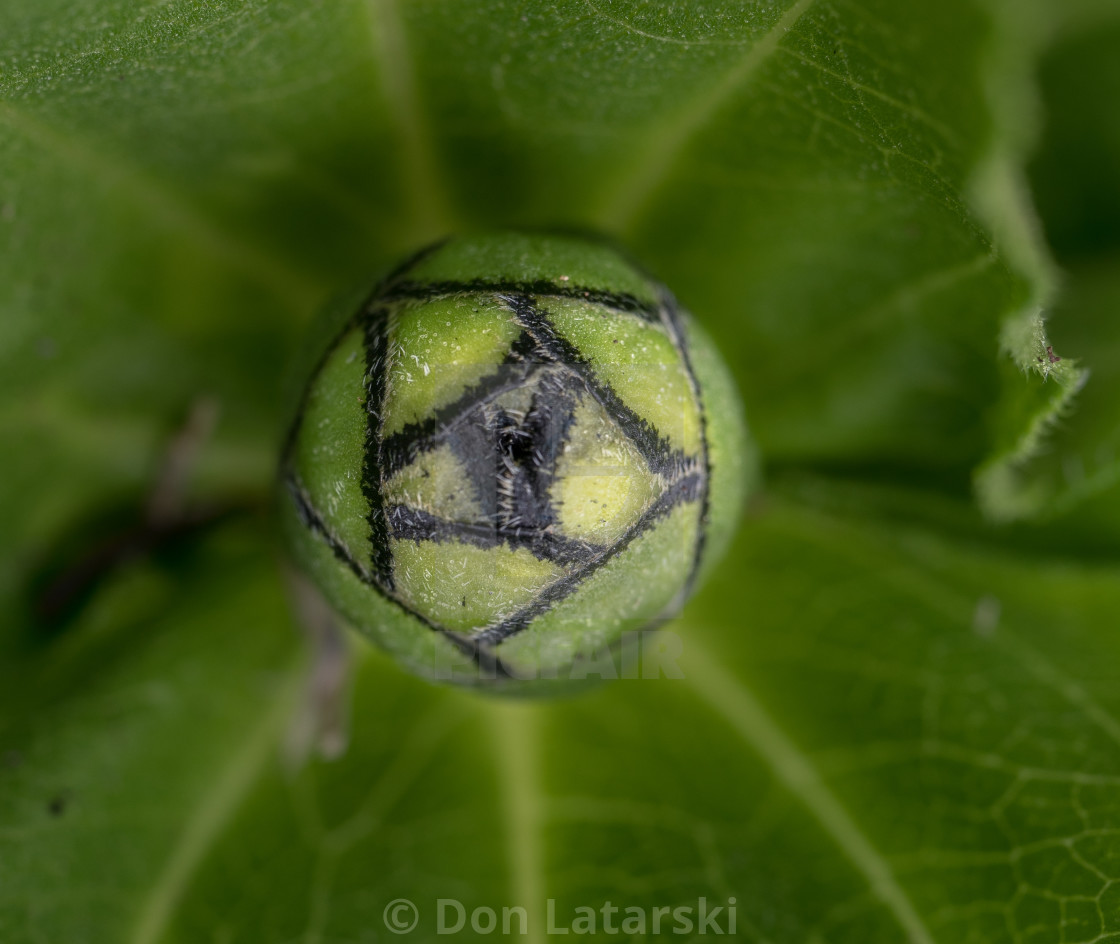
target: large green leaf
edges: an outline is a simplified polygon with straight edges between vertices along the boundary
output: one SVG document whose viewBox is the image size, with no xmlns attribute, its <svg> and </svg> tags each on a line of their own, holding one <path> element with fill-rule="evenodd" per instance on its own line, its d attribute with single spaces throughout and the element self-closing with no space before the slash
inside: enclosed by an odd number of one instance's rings
<svg viewBox="0 0 1120 944">
<path fill-rule="evenodd" d="M 348 941 L 387 938 L 381 912 L 395 897 L 416 900 L 422 919 L 412 939 L 434 938 L 434 899 L 527 908 L 532 939 L 543 940 L 546 899 L 569 924 L 576 906 L 674 907 L 735 897 L 739 936 L 758 941 L 1120 941 L 1116 612 L 1120 588 L 1110 568 L 1120 535 L 1114 452 L 1117 363 L 1108 329 L 1119 293 L 1108 253 L 1111 123 L 1077 117 L 1078 74 L 1114 76 L 1115 3 L 1087 0 L 1062 8 L 991 0 L 653 4 L 636 0 L 498 0 L 450 6 L 425 0 L 214 0 L 8 0 L 0 10 L 0 434 L 0 939 L 7 941 Z M 673 627 L 684 678 L 621 680 L 572 700 L 522 705 L 424 685 L 356 641 L 352 741 L 342 760 L 301 765 L 281 750 L 307 712 L 303 657 L 269 527 L 246 515 L 169 539 L 102 574 L 76 608 L 45 628 L 32 617 L 32 594 L 92 542 L 134 526 L 170 438 L 199 400 L 221 407 L 216 435 L 200 448 L 188 498 L 199 508 L 265 504 L 292 391 L 286 373 L 318 305 L 440 234 L 499 226 L 595 228 L 617 237 L 680 295 L 726 351 L 774 483 L 711 585 Z M 1067 31 L 1042 72 L 1054 120 L 1032 173 L 1048 229 L 1075 269 L 1050 342 L 1041 323 L 1058 284 L 1027 200 L 1023 166 L 1036 126 L 1031 76 L 1051 30 Z M 1078 179 L 1092 214 L 1063 219 Z M 991 526 L 967 499 L 974 484 L 987 518 L 1019 519 L 1015 530 Z M 1065 153 L 1104 156 L 1071 176 Z"/>
<path fill-rule="evenodd" d="M 829 486 L 816 483 L 748 522 L 735 559 L 673 630 L 668 653 L 644 666 L 679 667 L 684 677 L 619 680 L 592 695 L 555 703 L 510 703 L 408 680 L 382 656 L 364 658 L 357 677 L 352 748 L 341 761 L 287 769 L 274 749 L 298 677 L 267 564 L 247 550 L 244 530 L 212 542 L 179 571 L 179 585 L 139 575 L 119 590 L 136 610 L 129 647 L 107 660 L 95 617 L 74 632 L 62 667 L 24 682 L 50 704 L 5 739 L 22 747 L 19 764 L 4 772 L 4 940 L 350 940 L 381 933 L 384 906 L 404 896 L 422 911 L 413 939 L 436 939 L 436 899 L 458 899 L 466 908 L 524 906 L 537 941 L 552 897 L 558 922 L 571 923 L 579 906 L 678 907 L 735 899 L 740 933 L 748 940 L 956 941 L 1039 940 L 1091 940 L 1116 927 L 1120 699 L 1114 681 L 1120 643 L 1094 631 L 1120 606 L 1120 580 L 1112 569 L 1032 559 L 828 510 Z M 218 603 L 198 603 L 199 589 L 237 580 Z M 159 607 L 174 612 L 139 635 L 137 624 Z"/>
<path fill-rule="evenodd" d="M 1029 170 L 1048 238 L 1066 269 L 1062 277 L 1064 285 L 1052 318 L 1056 351 L 1079 351 L 1092 379 L 1078 398 L 1077 410 L 1063 417 L 1035 471 L 1044 503 L 1042 517 L 1052 526 L 1061 520 L 1063 529 L 1075 526 L 1087 541 L 1111 543 L 1117 521 L 1113 490 L 1120 474 L 1116 453 L 1120 431 L 1120 405 L 1115 394 L 1119 362 L 1113 325 L 1120 308 L 1120 156 L 1120 116 L 1109 104 L 1120 92 L 1120 59 L 1114 54 L 1120 39 L 1120 9 L 1090 30 L 1077 31 L 1052 48 L 1040 67 L 1044 96 L 1046 131 Z"/>
<path fill-rule="evenodd" d="M 88 4 L 85 12 L 36 2 L 7 4 L 1 13 L 0 146 L 6 171 L 3 227 L 4 382 L 20 407 L 4 420 L 11 434 L 34 444 L 15 465 L 7 542 L 43 540 L 80 507 L 142 480 L 156 440 L 200 390 L 220 397 L 225 413 L 220 443 L 269 451 L 285 412 L 276 394 L 282 360 L 316 301 L 448 229 L 510 224 L 600 226 L 620 235 L 709 324 L 735 363 L 758 437 L 774 462 L 900 466 L 959 481 L 989 447 L 990 433 L 979 409 L 1000 383 L 992 337 L 1031 292 L 1030 276 L 1003 259 L 964 194 L 995 126 L 987 109 L 981 72 L 996 24 L 966 0 L 915 17 L 886 3 L 858 9 L 803 2 L 789 8 L 717 4 L 653 12 L 642 6 L 475 5 L 449 16 L 439 4 L 350 3 Z M 91 449 L 73 428 L 117 440 L 115 448 Z"/>
</svg>

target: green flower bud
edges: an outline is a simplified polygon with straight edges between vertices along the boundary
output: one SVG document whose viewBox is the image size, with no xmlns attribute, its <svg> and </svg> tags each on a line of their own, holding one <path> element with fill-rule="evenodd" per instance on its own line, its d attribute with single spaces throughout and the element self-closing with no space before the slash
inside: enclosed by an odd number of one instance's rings
<svg viewBox="0 0 1120 944">
<path fill-rule="evenodd" d="M 344 617 L 419 675 L 473 682 L 577 676 L 627 633 L 673 615 L 727 543 L 738 521 L 751 465 L 735 385 L 710 340 L 664 289 L 609 247 L 573 238 L 507 235 L 454 239 L 421 253 L 378 287 L 338 332 L 309 381 L 283 457 L 284 515 L 296 558 Z"/>
</svg>

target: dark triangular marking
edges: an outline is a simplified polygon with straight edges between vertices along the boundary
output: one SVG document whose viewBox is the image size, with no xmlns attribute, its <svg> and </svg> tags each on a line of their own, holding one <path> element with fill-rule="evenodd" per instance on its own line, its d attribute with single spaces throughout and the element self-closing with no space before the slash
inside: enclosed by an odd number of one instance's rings
<svg viewBox="0 0 1120 944">
<path fill-rule="evenodd" d="M 534 529 L 541 532 L 552 529 L 557 523 L 551 497 L 555 466 L 568 438 L 580 392 L 579 386 L 567 371 L 542 371 L 529 409 L 523 417 L 496 416 L 496 442 L 498 454 L 496 473 L 498 525 L 501 530 Z"/>
<path fill-rule="evenodd" d="M 420 509 L 403 505 L 393 505 L 386 509 L 386 518 L 392 535 L 400 540 L 448 542 L 456 541 L 487 549 L 504 545 L 514 548 L 526 548 L 537 558 L 565 566 L 582 564 L 604 552 L 606 546 L 570 539 L 554 532 L 534 529 L 500 529 L 484 525 L 450 521 L 440 518 Z"/>
<path fill-rule="evenodd" d="M 418 285 L 400 279 L 416 262 L 435 248 L 431 246 L 395 270 L 337 335 L 316 366 L 286 440 L 282 460 L 285 482 L 302 522 L 324 540 L 334 553 L 360 580 L 433 631 L 437 631 L 486 672 L 499 679 L 515 677 L 490 648 L 516 634 L 576 590 L 583 581 L 626 548 L 678 504 L 701 499 L 702 519 L 691 572 L 683 597 L 695 579 L 701 561 L 709 512 L 709 443 L 700 390 L 688 354 L 678 308 L 667 292 L 656 309 L 630 295 L 575 287 L 567 289 L 548 282 L 514 283 L 480 281 Z M 640 450 L 652 470 L 670 478 L 671 484 L 619 541 L 607 549 L 587 544 L 594 556 L 569 575 L 548 586 L 532 603 L 502 622 L 470 637 L 441 628 L 394 597 L 388 538 L 390 527 L 382 502 L 382 474 L 404 465 L 440 441 L 440 432 L 480 401 L 487 402 L 526 381 L 532 372 L 550 364 L 561 364 L 570 369 Z M 517 370 L 502 378 L 502 370 L 466 391 L 456 402 L 378 444 L 387 375 L 388 309 L 384 302 L 399 299 L 431 299 L 446 295 L 480 292 L 502 295 L 524 328 L 501 366 Z M 363 469 L 363 489 L 370 506 L 371 573 L 353 558 L 343 543 L 330 532 L 288 462 L 301 423 L 309 389 L 338 344 L 355 323 L 363 323 L 366 331 L 368 444 Z M 577 349 L 558 334 L 548 318 L 528 296 L 580 299 L 637 315 L 665 327 L 681 355 L 700 410 L 702 456 L 698 472 L 694 460 L 670 448 L 669 442 L 600 380 Z M 543 552 L 559 563 L 583 555 L 582 542 L 547 537 L 553 544 Z M 541 541 L 541 535 L 513 530 L 500 537 L 506 543 Z M 423 526 L 432 530 L 459 526 L 431 517 Z M 456 539 L 472 541 L 464 533 L 456 533 Z M 419 527 L 416 518 L 406 527 Z"/>
<path fill-rule="evenodd" d="M 384 438 L 382 449 L 382 474 L 387 478 L 413 461 L 422 451 L 428 451 L 442 442 L 441 433 L 452 425 L 464 414 L 525 383 L 541 362 L 529 357 L 534 343 L 527 333 L 522 332 L 494 373 L 486 376 L 465 390 L 455 401 L 437 409 L 421 420 L 409 423 L 398 431 Z"/>
<path fill-rule="evenodd" d="M 607 412 L 638 449 L 653 472 L 672 478 L 679 470 L 685 457 L 681 451 L 672 449 L 667 438 L 661 436 L 651 424 L 632 410 L 610 385 L 601 380 L 581 352 L 557 331 L 545 312 L 526 296 L 507 296 L 502 299 L 512 308 L 521 324 L 532 337 L 545 357 L 563 364 L 580 377 L 590 394 Z"/>
<path fill-rule="evenodd" d="M 676 506 L 700 497 L 705 476 L 698 472 L 679 480 L 658 498 L 617 542 L 578 569 L 547 586 L 534 601 L 512 616 L 493 626 L 476 633 L 472 638 L 481 645 L 495 646 L 526 628 L 539 616 L 576 591 L 585 580 L 624 550 Z"/>
</svg>

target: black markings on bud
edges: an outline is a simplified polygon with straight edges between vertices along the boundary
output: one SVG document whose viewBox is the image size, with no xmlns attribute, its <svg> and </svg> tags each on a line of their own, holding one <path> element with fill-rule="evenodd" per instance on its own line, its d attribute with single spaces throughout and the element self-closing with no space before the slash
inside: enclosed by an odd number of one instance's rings
<svg viewBox="0 0 1120 944">
<path fill-rule="evenodd" d="M 699 409 L 700 439 L 700 465 L 703 470 L 703 486 L 700 494 L 701 508 L 700 526 L 689 575 L 680 595 L 682 602 L 690 595 L 698 577 L 707 541 L 707 534 L 710 518 L 710 489 L 711 461 L 707 414 L 702 391 L 694 370 L 677 302 L 669 292 L 663 289 L 661 293 L 661 311 L 662 319 L 682 359 L 690 387 Z"/>
<path fill-rule="evenodd" d="M 495 473 L 497 500 L 497 525 L 500 530 L 534 529 L 543 531 L 557 523 L 549 492 L 552 485 L 555 466 L 573 420 L 577 394 L 567 376 L 554 371 L 542 371 L 530 408 L 522 417 L 501 409 L 493 415 L 493 431 L 498 452 Z"/>
<path fill-rule="evenodd" d="M 701 392 L 688 355 L 686 340 L 675 300 L 666 293 L 655 306 L 630 295 L 548 282 L 436 282 L 423 284 L 407 281 L 412 262 L 399 269 L 354 317 L 339 337 L 358 323 L 363 329 L 366 355 L 365 398 L 367 425 L 361 484 L 369 509 L 369 563 L 362 562 L 329 530 L 293 469 L 290 454 L 302 420 L 302 407 L 284 449 L 284 480 L 302 524 L 320 537 L 355 576 L 444 637 L 496 677 L 508 675 L 494 649 L 575 592 L 581 584 L 682 503 L 701 502 L 701 525 L 683 598 L 697 574 L 708 516 L 709 452 Z M 400 307 L 456 295 L 479 295 L 502 301 L 522 329 L 501 363 L 445 406 L 387 436 L 383 435 L 393 316 Z M 587 357 L 556 330 L 546 310 L 548 298 L 580 300 L 640 318 L 667 331 L 681 358 L 700 415 L 700 455 L 684 453 L 634 410 L 595 371 Z M 523 550 L 568 570 L 513 615 L 470 634 L 447 630 L 405 604 L 394 587 L 391 540 L 457 542 L 485 549 L 503 546 Z M 609 547 L 562 535 L 552 497 L 556 466 L 568 441 L 577 408 L 585 397 L 597 402 L 638 451 L 665 489 Z M 385 503 L 386 482 L 425 453 L 444 445 L 451 450 L 482 513 L 479 521 L 453 521 L 410 505 Z M 510 394 L 527 392 L 520 402 Z"/>
<path fill-rule="evenodd" d="M 359 579 L 368 584 L 373 584 L 372 574 L 354 559 L 344 544 L 329 528 L 313 505 L 310 497 L 295 472 L 289 468 L 283 480 L 301 523 L 307 528 L 320 536 L 338 560 L 346 565 Z"/>
<path fill-rule="evenodd" d="M 663 474 L 668 473 L 683 454 L 672 450 L 667 438 L 663 437 L 643 418 L 637 415 L 617 394 L 610 386 L 599 379 L 589 363 L 577 349 L 557 333 L 546 313 L 525 297 L 510 296 L 503 298 L 513 309 L 543 355 L 553 362 L 565 364 L 582 379 L 589 393 L 607 412 L 634 443 L 655 473 Z"/>
<path fill-rule="evenodd" d="M 411 463 L 422 451 L 454 436 L 456 428 L 469 423 L 472 417 L 471 410 L 523 385 L 533 372 L 533 364 L 522 356 L 515 343 L 514 348 L 494 373 L 485 377 L 468 389 L 452 403 L 435 410 L 421 421 L 410 423 L 398 431 L 384 438 L 382 449 L 382 467 L 387 477 Z"/>
<path fill-rule="evenodd" d="M 483 646 L 495 646 L 526 628 L 537 618 L 574 592 L 588 577 L 630 546 L 632 542 L 646 532 L 659 520 L 683 502 L 696 500 L 706 487 L 703 475 L 695 474 L 677 482 L 657 499 L 615 544 L 601 552 L 574 572 L 556 581 L 544 589 L 537 599 L 517 613 L 498 624 L 476 633 L 472 638 Z"/>
<path fill-rule="evenodd" d="M 394 537 L 405 540 L 442 542 L 457 541 L 481 548 L 491 548 L 503 545 L 530 550 L 536 557 L 562 565 L 581 564 L 606 551 L 604 546 L 567 538 L 553 531 L 540 531 L 533 529 L 498 529 L 484 525 L 447 521 L 420 509 L 402 505 L 393 505 L 386 510 L 386 516 Z"/>
<path fill-rule="evenodd" d="M 387 591 L 392 591 L 394 586 L 392 573 L 393 561 L 388 539 L 388 527 L 385 519 L 382 498 L 382 462 L 383 444 L 381 432 L 384 424 L 382 415 L 388 372 L 388 356 L 389 310 L 383 307 L 371 313 L 365 327 L 366 367 L 365 381 L 366 389 L 367 432 L 366 450 L 361 479 L 363 492 L 369 504 L 369 536 L 373 574 L 378 584 Z"/>
<path fill-rule="evenodd" d="M 577 300 L 618 311 L 636 315 L 649 322 L 660 323 L 660 314 L 657 308 L 629 293 L 621 293 L 576 286 L 566 287 L 547 280 L 494 282 L 482 280 L 442 281 L 423 283 L 401 281 L 389 285 L 383 297 L 386 301 L 411 300 L 424 302 L 461 295 L 491 294 L 529 298 L 556 298 Z"/>
</svg>

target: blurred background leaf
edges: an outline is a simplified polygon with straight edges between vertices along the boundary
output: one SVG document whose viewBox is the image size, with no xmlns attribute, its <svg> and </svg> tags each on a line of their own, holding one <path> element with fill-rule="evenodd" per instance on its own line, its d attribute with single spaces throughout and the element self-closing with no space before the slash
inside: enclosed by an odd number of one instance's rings
<svg viewBox="0 0 1120 944">
<path fill-rule="evenodd" d="M 1092 375 L 1073 413 L 1064 418 L 1049 448 L 1043 470 L 1051 497 L 1047 518 L 1075 524 L 1094 542 L 1113 543 L 1118 511 L 1114 496 L 1119 470 L 1116 454 L 1120 439 L 1120 405 L 1114 392 L 1120 366 L 1115 327 L 1120 310 L 1120 117 L 1110 104 L 1120 93 L 1120 61 L 1114 52 L 1120 42 L 1120 14 L 1071 33 L 1054 45 L 1040 64 L 1046 131 L 1030 165 L 1031 181 L 1049 241 L 1063 267 L 1062 289 L 1051 321 L 1058 350 L 1076 351 Z"/>
<path fill-rule="evenodd" d="M 412 939 L 431 939 L 433 898 L 528 906 L 539 941 L 542 903 L 676 905 L 737 897 L 740 936 L 756 941 L 1089 941 L 1120 934 L 1116 843 L 1120 758 L 1112 562 L 1117 543 L 1115 346 L 1120 126 L 1114 109 L 1120 21 L 1116 3 L 834 3 L 487 2 L 455 7 L 430 2 L 15 0 L 0 8 L 0 426 L 6 447 L 0 479 L 0 938 L 6 941 L 382 940 L 381 908 L 397 896 L 429 908 Z M 306 673 L 263 508 L 288 407 L 286 372 L 319 305 L 444 232 L 503 226 L 594 228 L 621 239 L 713 332 L 734 368 L 773 483 L 717 577 L 676 625 L 685 679 L 615 683 L 587 698 L 543 705 L 508 705 L 415 682 L 360 646 L 351 749 L 342 761 L 291 771 L 278 758 Z M 199 454 L 189 501 L 247 508 L 133 556 L 49 633 L 31 613 L 39 579 L 98 537 L 136 522 L 173 436 L 202 397 L 219 405 L 217 430 Z M 995 527 L 970 499 L 974 475 L 987 514 L 1021 522 Z M 1037 320 L 1057 297 L 1051 342 Z M 1056 278 L 1042 235 L 1067 271 Z"/>
</svg>

